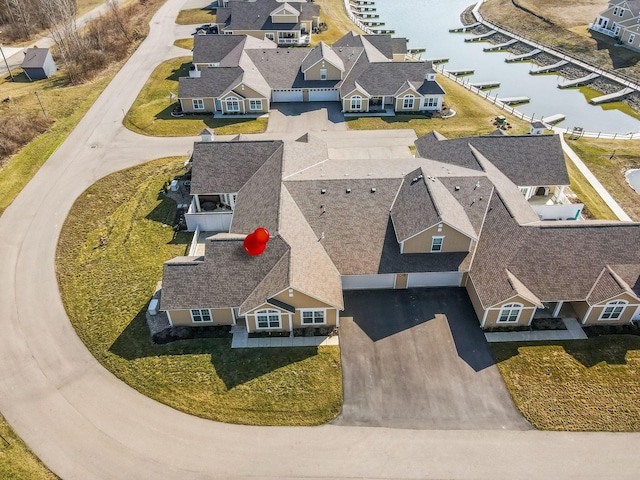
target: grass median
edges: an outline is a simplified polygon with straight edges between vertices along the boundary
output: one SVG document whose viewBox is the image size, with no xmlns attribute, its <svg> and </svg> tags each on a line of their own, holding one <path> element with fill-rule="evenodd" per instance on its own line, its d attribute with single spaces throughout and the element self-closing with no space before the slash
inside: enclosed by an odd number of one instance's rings
<svg viewBox="0 0 640 480">
<path fill-rule="evenodd" d="M 260 425 L 315 425 L 327 422 L 339 413 L 342 401 L 342 386 L 339 349 L 335 347 L 266 349 L 231 349 L 229 338 L 191 339 L 160 345 L 152 345 L 145 319 L 146 306 L 162 273 L 162 262 L 185 253 L 191 236 L 185 233 L 174 234 L 171 227 L 176 209 L 175 203 L 160 193 L 167 181 L 182 173 L 184 158 L 170 158 L 156 161 L 113 174 L 100 180 L 79 197 L 64 224 L 57 250 L 57 272 L 62 298 L 69 317 L 79 336 L 97 360 L 119 378 L 145 395 L 187 413 L 223 422 Z M 100 237 L 106 238 L 106 245 L 101 246 Z"/>
<path fill-rule="evenodd" d="M 267 118 L 248 119 L 238 118 L 215 119 L 212 114 L 195 115 L 191 114 L 180 117 L 170 116 L 175 104 L 169 97 L 170 93 L 178 94 L 178 78 L 189 76 L 189 67 L 191 63 L 191 57 L 180 57 L 162 63 L 153 72 L 125 117 L 124 122 L 125 127 L 137 133 L 152 136 L 196 136 L 204 128 L 214 129 L 216 134 L 262 133 L 267 129 Z"/>
<path fill-rule="evenodd" d="M 528 421 L 540 430 L 582 431 L 640 431 L 640 405 L 637 401 L 640 394 L 640 337 L 628 335 L 610 335 L 590 339 L 561 342 L 529 343 L 491 343 L 490 347 L 503 377 L 516 405 Z"/>
<path fill-rule="evenodd" d="M 182 25 L 212 24 L 216 24 L 216 15 L 215 10 L 203 8 L 193 8 L 179 11 L 175 24 Z"/>
</svg>

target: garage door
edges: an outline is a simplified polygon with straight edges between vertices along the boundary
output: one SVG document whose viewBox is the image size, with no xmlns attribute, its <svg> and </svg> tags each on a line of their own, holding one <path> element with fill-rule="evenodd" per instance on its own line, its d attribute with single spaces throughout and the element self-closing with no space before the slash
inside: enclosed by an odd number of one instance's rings
<svg viewBox="0 0 640 480">
<path fill-rule="evenodd" d="M 273 102 L 303 102 L 303 95 L 302 90 L 272 90 L 272 96 Z"/>
<path fill-rule="evenodd" d="M 428 273 L 409 273 L 407 288 L 415 287 L 460 286 L 462 279 L 463 272 L 430 272 Z"/>
<path fill-rule="evenodd" d="M 314 101 L 338 101 L 339 99 L 338 91 L 334 89 L 309 89 L 309 101 L 313 102 Z"/>
<path fill-rule="evenodd" d="M 343 290 L 374 289 L 394 289 L 395 274 L 385 274 L 383 275 L 345 275 L 341 276 Z"/>
</svg>

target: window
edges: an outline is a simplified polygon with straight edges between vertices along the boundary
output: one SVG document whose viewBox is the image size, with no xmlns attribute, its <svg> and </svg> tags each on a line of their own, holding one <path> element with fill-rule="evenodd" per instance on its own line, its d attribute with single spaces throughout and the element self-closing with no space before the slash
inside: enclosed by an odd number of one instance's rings
<svg viewBox="0 0 640 480">
<path fill-rule="evenodd" d="M 191 309 L 191 314 L 192 322 L 196 323 L 200 323 L 211 322 L 213 321 L 210 310 L 208 309 Z"/>
<path fill-rule="evenodd" d="M 192 99 L 193 106 L 194 110 L 203 110 L 204 108 L 204 103 L 203 99 Z"/>
<path fill-rule="evenodd" d="M 621 18 L 624 15 L 625 11 L 625 9 L 624 8 L 620 8 L 618 14 Z"/>
<path fill-rule="evenodd" d="M 527 200 L 529 199 L 531 195 L 530 196 L 531 191 L 531 187 L 519 187 L 519 189 L 520 191 Z"/>
<path fill-rule="evenodd" d="M 438 105 L 438 98 L 436 97 L 425 97 L 424 100 L 423 106 L 426 107 L 437 107 Z"/>
<path fill-rule="evenodd" d="M 357 95 L 352 97 L 351 96 L 350 105 L 351 103 L 350 109 L 353 110 L 360 110 L 362 107 L 362 97 Z"/>
<path fill-rule="evenodd" d="M 235 97 L 230 97 L 226 99 L 227 111 L 230 112 L 236 112 L 240 111 L 239 102 L 237 98 Z"/>
<path fill-rule="evenodd" d="M 274 33 L 270 32 L 266 33 L 265 34 L 265 38 L 269 40 L 274 41 L 275 39 L 275 37 Z"/>
<path fill-rule="evenodd" d="M 523 305 L 518 303 L 505 304 L 501 309 L 497 322 L 498 323 L 513 323 L 517 322 L 522 311 Z"/>
<path fill-rule="evenodd" d="M 628 302 L 621 300 L 616 301 L 608 302 L 602 312 L 599 320 L 615 320 L 619 319 L 626 306 Z"/>
<path fill-rule="evenodd" d="M 613 14 L 614 16 L 617 15 L 619 10 L 618 7 L 615 7 L 613 11 Z"/>
<path fill-rule="evenodd" d="M 267 309 L 267 310 L 256 311 L 256 323 L 258 329 L 281 329 L 281 315 L 279 311 Z"/>
<path fill-rule="evenodd" d="M 403 97 L 403 109 L 413 109 L 415 97 L 410 94 Z"/>
<path fill-rule="evenodd" d="M 320 69 L 320 80 L 326 80 L 327 78 L 327 69 Z"/>
<path fill-rule="evenodd" d="M 431 252 L 440 252 L 442 249 L 443 244 L 444 236 L 433 236 L 432 239 Z"/>
<path fill-rule="evenodd" d="M 262 110 L 262 100 L 250 100 L 250 110 Z"/>
<path fill-rule="evenodd" d="M 630 34 L 628 39 L 628 43 L 631 44 L 633 44 L 635 39 L 635 34 Z"/>
<path fill-rule="evenodd" d="M 321 310 L 303 310 L 301 315 L 302 319 L 302 324 L 306 325 L 321 324 L 325 324 L 325 309 Z"/>
</svg>

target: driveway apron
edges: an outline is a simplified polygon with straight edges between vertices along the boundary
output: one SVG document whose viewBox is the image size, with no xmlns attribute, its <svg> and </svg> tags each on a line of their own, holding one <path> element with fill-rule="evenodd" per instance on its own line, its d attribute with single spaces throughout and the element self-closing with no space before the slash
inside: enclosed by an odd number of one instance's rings
<svg viewBox="0 0 640 480">
<path fill-rule="evenodd" d="M 400 428 L 429 429 L 495 429 L 524 430 L 532 428 L 516 409 L 491 355 L 465 290 L 461 288 L 422 289 L 345 292 L 345 312 L 341 320 L 340 335 L 344 390 L 343 411 L 334 423 L 341 425 L 382 426 Z"/>
</svg>

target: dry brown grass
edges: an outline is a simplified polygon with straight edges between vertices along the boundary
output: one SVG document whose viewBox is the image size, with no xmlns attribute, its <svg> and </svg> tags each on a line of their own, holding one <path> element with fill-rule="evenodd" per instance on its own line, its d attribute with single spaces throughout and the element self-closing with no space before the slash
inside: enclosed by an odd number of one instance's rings
<svg viewBox="0 0 640 480">
<path fill-rule="evenodd" d="M 53 122 L 50 120 L 46 120 L 41 116 L 26 116 L 18 114 L 4 115 L 0 116 L 0 121 L 3 125 L 2 132 L 2 136 L 0 136 L 0 167 L 7 163 L 10 156 L 17 152 L 21 148 L 28 143 L 35 137 L 46 130 Z"/>
<path fill-rule="evenodd" d="M 532 40 L 556 49 L 563 50 L 582 60 L 627 76 L 636 81 L 640 81 L 640 55 L 625 48 L 614 47 L 614 39 L 595 33 L 586 31 L 586 25 L 594 20 L 607 4 L 607 0 L 578 0 L 569 3 L 552 0 L 517 0 L 515 5 L 512 0 L 487 0 L 480 9 L 485 19 Z M 526 8 L 530 13 L 516 5 Z"/>
<path fill-rule="evenodd" d="M 315 34 L 312 36 L 313 40 L 313 44 L 324 42 L 330 45 L 350 31 L 359 34 L 364 33 L 348 17 L 344 9 L 343 0 L 315 0 L 315 3 L 320 6 L 321 10 L 320 16 L 321 22 L 328 24 L 328 29 L 320 34 Z"/>
<path fill-rule="evenodd" d="M 627 170 L 640 167 L 640 140 L 628 141 L 581 138 L 577 140 L 566 140 L 571 147 L 579 156 L 592 172 L 631 218 L 636 221 L 640 221 L 640 194 L 636 193 L 627 183 L 624 175 Z"/>
</svg>

